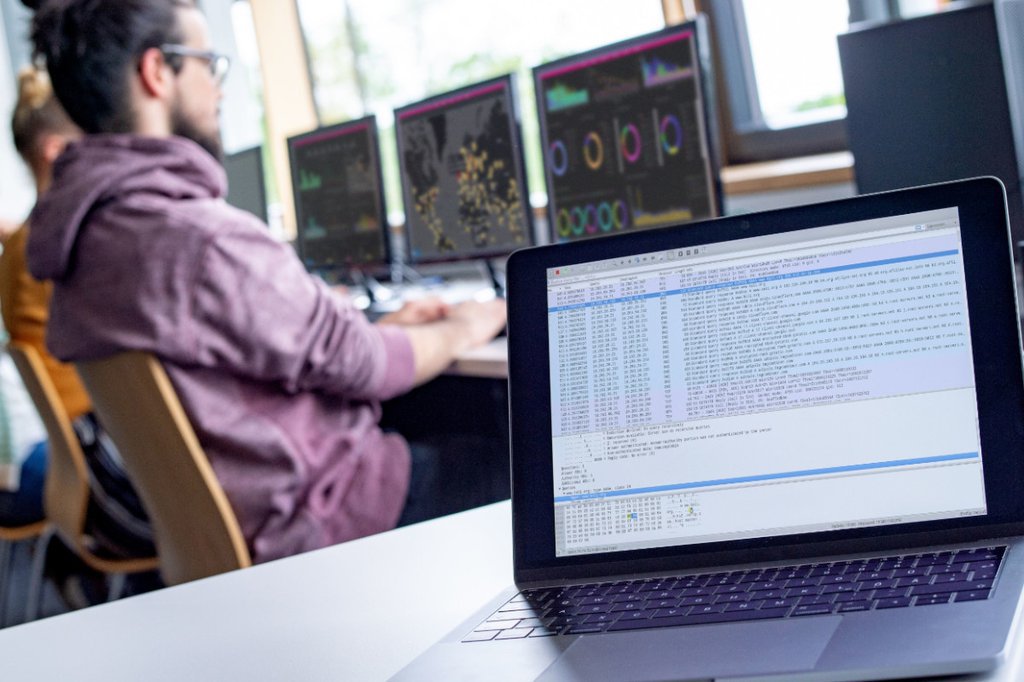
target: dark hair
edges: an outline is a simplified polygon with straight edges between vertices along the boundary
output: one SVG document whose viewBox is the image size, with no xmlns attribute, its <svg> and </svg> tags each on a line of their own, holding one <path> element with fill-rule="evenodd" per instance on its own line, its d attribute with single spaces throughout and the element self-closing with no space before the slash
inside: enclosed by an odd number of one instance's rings
<svg viewBox="0 0 1024 682">
<path fill-rule="evenodd" d="M 166 43 L 180 43 L 184 39 L 175 10 L 195 7 L 194 0 L 43 0 L 32 21 L 31 36 L 36 58 L 45 62 L 56 96 L 74 122 L 87 133 L 114 132 L 130 132 L 132 128 L 132 112 L 129 97 L 129 74 L 134 71 L 143 52 Z"/>
</svg>

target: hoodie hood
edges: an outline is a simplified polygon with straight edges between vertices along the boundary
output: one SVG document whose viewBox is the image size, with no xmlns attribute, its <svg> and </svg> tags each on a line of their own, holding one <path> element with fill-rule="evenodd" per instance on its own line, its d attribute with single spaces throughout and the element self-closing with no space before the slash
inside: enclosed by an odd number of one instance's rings
<svg viewBox="0 0 1024 682">
<path fill-rule="evenodd" d="M 221 198 L 226 194 L 226 177 L 222 166 L 207 152 L 191 140 L 179 137 L 159 138 L 104 134 L 91 135 L 70 144 L 55 163 L 52 187 L 41 197 L 30 217 L 31 228 L 27 245 L 27 259 L 30 272 L 39 280 L 61 280 L 69 270 L 77 237 L 90 214 L 110 201 L 134 194 L 149 194 L 173 200 Z"/>
</svg>

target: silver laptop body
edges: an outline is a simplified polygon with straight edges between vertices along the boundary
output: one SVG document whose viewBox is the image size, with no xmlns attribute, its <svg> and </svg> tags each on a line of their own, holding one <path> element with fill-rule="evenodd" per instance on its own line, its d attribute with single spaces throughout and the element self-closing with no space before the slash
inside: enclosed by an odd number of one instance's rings
<svg viewBox="0 0 1024 682">
<path fill-rule="evenodd" d="M 623 680 L 788 679 L 858 680 L 988 671 L 1001 663 L 1013 631 L 1024 571 L 1019 535 L 1024 514 L 1024 380 L 1004 189 L 995 178 L 983 178 L 516 252 L 508 269 L 515 584 L 402 671 L 396 679 Z"/>
</svg>

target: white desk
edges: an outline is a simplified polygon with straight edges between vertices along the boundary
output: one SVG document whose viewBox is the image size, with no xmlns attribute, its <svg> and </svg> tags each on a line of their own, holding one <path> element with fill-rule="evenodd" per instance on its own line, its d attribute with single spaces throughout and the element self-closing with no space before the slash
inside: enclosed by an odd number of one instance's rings
<svg viewBox="0 0 1024 682">
<path fill-rule="evenodd" d="M 498 379 L 508 379 L 508 346 L 506 337 L 500 337 L 495 339 L 488 344 L 465 352 L 459 356 L 446 372 L 446 374 L 471 377 Z"/>
<path fill-rule="evenodd" d="M 338 546 L 134 598 L 0 631 L 0 673 L 5 680 L 95 680 L 105 682 L 124 680 L 381 680 L 390 677 L 511 582 L 510 504 L 506 502 Z M 1019 645 L 1009 664 L 993 675 L 958 678 L 978 682 L 1007 682 L 1024 678 L 1024 666 Z M 402 588 L 423 586 L 417 594 Z"/>
</svg>

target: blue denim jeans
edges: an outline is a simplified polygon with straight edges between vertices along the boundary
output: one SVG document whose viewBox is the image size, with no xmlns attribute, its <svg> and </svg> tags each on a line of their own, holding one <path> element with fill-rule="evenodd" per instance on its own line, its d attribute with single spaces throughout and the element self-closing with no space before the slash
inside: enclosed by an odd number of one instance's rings
<svg viewBox="0 0 1024 682">
<path fill-rule="evenodd" d="M 47 453 L 47 442 L 43 441 L 34 446 L 28 458 L 22 465 L 19 483 L 19 488 L 17 492 L 0 491 L 0 525 L 13 526 L 29 524 L 44 519 L 42 496 L 45 480 Z"/>
</svg>

